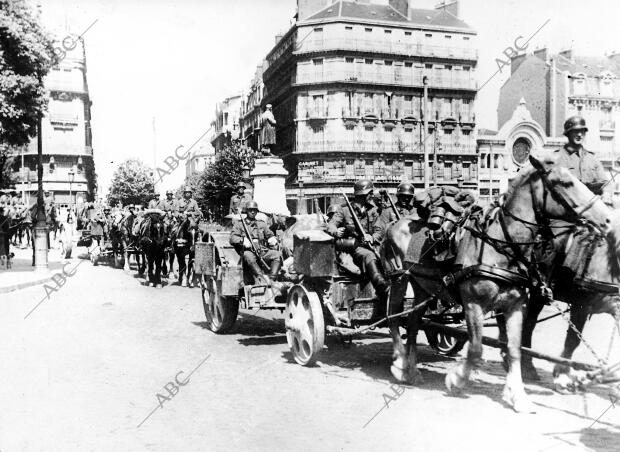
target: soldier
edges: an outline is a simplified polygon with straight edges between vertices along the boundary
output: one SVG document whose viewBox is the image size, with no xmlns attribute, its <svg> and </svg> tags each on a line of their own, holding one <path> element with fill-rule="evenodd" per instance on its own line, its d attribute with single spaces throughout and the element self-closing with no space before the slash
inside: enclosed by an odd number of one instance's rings
<svg viewBox="0 0 620 452">
<path fill-rule="evenodd" d="M 398 186 L 396 196 L 398 200 L 394 203 L 397 211 L 400 215 L 400 218 L 411 217 L 419 218 L 416 209 L 413 205 L 414 191 L 414 187 L 411 183 L 403 182 Z M 388 206 L 382 212 L 375 224 L 374 233 L 377 238 L 379 243 L 382 241 L 389 226 L 398 219 L 394 210 L 388 202 Z M 385 197 L 389 196 L 386 192 Z"/>
<path fill-rule="evenodd" d="M 594 152 L 584 149 L 583 144 L 587 130 L 584 118 L 577 116 L 572 116 L 565 121 L 564 126 L 564 135 L 568 137 L 568 142 L 564 147 L 554 151 L 557 165 L 568 168 L 570 172 L 589 188 L 594 194 L 601 195 L 607 182 L 602 165 L 597 159 Z"/>
<path fill-rule="evenodd" d="M 174 199 L 174 193 L 170 190 L 166 190 L 166 199 L 159 202 L 159 208 L 164 211 L 167 215 L 171 216 L 178 213 L 179 207 L 178 203 L 176 199 Z"/>
<path fill-rule="evenodd" d="M 245 193 L 246 185 L 242 182 L 238 182 L 236 186 L 236 194 L 231 197 L 230 203 L 229 214 L 241 214 L 244 210 L 246 205 L 250 200 L 249 196 Z"/>
<path fill-rule="evenodd" d="M 380 243 L 381 237 L 375 233 L 375 224 L 379 216 L 376 206 L 372 205 L 371 198 L 373 194 L 373 183 L 369 180 L 358 180 L 354 186 L 354 199 L 351 204 L 364 230 L 364 237 L 357 237 L 351 212 L 347 206 L 343 206 L 339 211 L 335 212 L 327 227 L 327 232 L 337 238 L 355 238 L 366 243 L 370 246 Z M 352 253 L 353 261 L 370 279 L 379 297 L 385 301 L 387 295 L 388 285 L 384 277 L 376 254 L 370 249 L 356 243 Z"/>
<path fill-rule="evenodd" d="M 331 204 L 328 208 L 326 213 L 327 221 L 328 223 L 333 218 L 334 214 L 340 211 L 341 207 L 337 204 Z"/>
<path fill-rule="evenodd" d="M 202 217 L 202 213 L 200 209 L 196 200 L 192 198 L 192 190 L 188 187 L 186 187 L 183 192 L 183 197 L 178 203 L 178 209 L 179 213 L 192 216 L 194 219 L 198 219 Z"/>
<path fill-rule="evenodd" d="M 151 200 L 148 203 L 148 209 L 160 209 L 160 205 L 161 201 L 159 199 L 159 194 L 155 193 L 152 196 Z"/>
<path fill-rule="evenodd" d="M 281 266 L 281 257 L 279 252 L 268 248 L 277 246 L 277 240 L 274 234 L 269 228 L 265 221 L 256 219 L 258 211 L 258 204 L 251 199 L 246 206 L 247 214 L 246 218 L 236 222 L 233 227 L 230 238 L 230 244 L 234 246 L 243 257 L 243 261 L 248 267 L 253 275 L 255 284 L 259 283 L 260 279 L 265 276 L 263 271 L 259 263 L 259 257 L 268 265 L 270 270 L 268 284 L 277 277 Z M 252 245 L 245 232 L 242 222 L 244 222 L 258 254 L 258 256 L 253 252 Z"/>
</svg>

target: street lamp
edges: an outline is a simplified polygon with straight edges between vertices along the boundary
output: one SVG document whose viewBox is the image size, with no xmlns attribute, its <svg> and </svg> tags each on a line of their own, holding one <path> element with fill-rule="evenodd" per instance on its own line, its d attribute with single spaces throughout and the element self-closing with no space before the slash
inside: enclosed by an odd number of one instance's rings
<svg viewBox="0 0 620 452">
<path fill-rule="evenodd" d="M 69 210 L 73 209 L 72 208 L 73 203 L 72 190 L 72 184 L 74 180 L 75 176 L 75 171 L 73 167 L 69 170 L 68 174 L 69 178 L 69 186 L 70 184 L 69 191 Z"/>
<path fill-rule="evenodd" d="M 37 137 L 37 154 L 38 158 L 37 173 L 37 213 L 34 231 L 33 262 L 35 267 L 35 271 L 48 271 L 48 255 L 49 239 L 46 221 L 46 215 L 43 194 L 43 161 L 42 122 L 43 114 L 40 110 L 38 114 Z"/>
</svg>

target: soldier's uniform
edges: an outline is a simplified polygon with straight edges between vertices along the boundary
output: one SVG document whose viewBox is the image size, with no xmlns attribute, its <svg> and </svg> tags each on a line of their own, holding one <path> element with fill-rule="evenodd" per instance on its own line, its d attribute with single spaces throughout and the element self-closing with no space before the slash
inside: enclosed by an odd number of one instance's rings
<svg viewBox="0 0 620 452">
<path fill-rule="evenodd" d="M 179 205 L 177 200 L 175 199 L 170 199 L 172 200 L 164 199 L 166 200 L 162 200 L 159 204 L 159 208 L 165 212 L 170 215 L 178 213 L 179 209 Z"/>
<path fill-rule="evenodd" d="M 242 256 L 244 261 L 256 279 L 258 277 L 264 274 L 257 257 L 251 249 L 244 249 L 244 241 L 247 237 L 241 222 L 242 221 L 246 224 L 249 234 L 260 256 L 267 264 L 270 268 L 270 276 L 273 277 L 277 276 L 281 263 L 279 251 L 269 249 L 267 241 L 271 238 L 276 237 L 265 221 L 257 219 L 252 220 L 246 218 L 234 223 L 229 242 Z"/>
<path fill-rule="evenodd" d="M 577 149 L 569 143 L 562 148 L 555 150 L 554 154 L 556 158 L 556 165 L 566 168 L 595 194 L 601 195 L 603 191 L 602 186 L 608 181 L 602 165 L 596 157 L 595 153 L 584 148 Z M 567 137 L 570 131 L 575 130 L 582 130 L 587 133 L 587 128 L 584 119 L 578 116 L 574 116 L 567 119 L 564 125 L 564 133 Z"/>
<path fill-rule="evenodd" d="M 241 194 L 237 193 L 230 198 L 229 214 L 239 214 L 243 213 L 247 203 L 251 201 L 251 197 L 246 193 Z M 243 188 L 245 189 L 245 184 L 239 182 L 236 187 L 238 191 L 238 189 Z"/>
<path fill-rule="evenodd" d="M 381 297 L 386 297 L 388 285 L 383 276 L 376 254 L 365 246 L 358 245 L 352 250 L 351 254 L 355 263 L 370 279 L 377 293 Z M 343 238 L 356 238 L 361 241 L 363 238 L 358 236 L 354 223 L 352 215 L 347 205 L 335 212 L 333 216 L 328 223 L 326 230 L 332 236 L 337 237 L 338 231 L 341 227 L 345 229 Z M 381 240 L 381 236 L 375 227 L 379 217 L 378 208 L 372 204 L 366 202 L 362 210 L 357 216 L 365 233 L 372 237 L 372 245 L 379 244 Z M 356 181 L 354 192 L 355 196 L 362 196 L 366 195 L 372 191 L 372 182 L 366 180 Z M 353 208 L 360 205 L 355 199 L 352 204 Z"/>
<path fill-rule="evenodd" d="M 196 217 L 200 217 L 202 215 L 200 209 L 196 200 L 192 198 L 188 200 L 183 198 L 178 201 L 178 209 L 179 213 L 188 215 Z"/>
</svg>

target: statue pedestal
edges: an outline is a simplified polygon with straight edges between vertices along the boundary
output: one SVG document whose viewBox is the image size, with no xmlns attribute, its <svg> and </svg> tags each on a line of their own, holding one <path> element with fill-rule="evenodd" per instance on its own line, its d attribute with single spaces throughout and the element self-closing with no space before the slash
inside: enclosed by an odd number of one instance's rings
<svg viewBox="0 0 620 452">
<path fill-rule="evenodd" d="M 282 159 L 270 157 L 268 158 L 260 158 L 255 161 L 255 167 L 251 173 L 254 183 L 253 198 L 258 204 L 260 211 L 265 213 L 291 216 L 286 204 L 285 185 L 285 178 L 289 173 L 284 169 Z"/>
</svg>

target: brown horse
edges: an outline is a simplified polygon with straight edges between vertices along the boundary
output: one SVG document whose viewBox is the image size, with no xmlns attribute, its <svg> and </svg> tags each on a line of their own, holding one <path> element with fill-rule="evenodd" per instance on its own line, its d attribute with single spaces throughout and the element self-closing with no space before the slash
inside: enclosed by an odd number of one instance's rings
<svg viewBox="0 0 620 452">
<path fill-rule="evenodd" d="M 569 359 L 581 342 L 580 334 L 582 333 L 587 317 L 593 314 L 606 313 L 614 317 L 615 327 L 620 335 L 620 296 L 618 290 L 620 286 L 620 263 L 618 259 L 620 250 L 616 235 L 612 232 L 606 233 L 591 225 L 569 224 L 555 220 L 551 225 L 553 236 L 551 251 L 541 256 L 547 278 L 553 288 L 554 298 L 570 305 L 570 320 L 573 325 L 569 325 L 561 357 Z M 541 297 L 533 297 L 529 304 L 524 324 L 522 342 L 525 347 L 531 347 L 532 336 L 538 317 L 547 300 Z M 556 364 L 553 371 L 555 388 L 561 392 L 569 392 L 575 389 L 580 379 L 579 372 L 575 372 L 566 365 Z M 522 364 L 525 377 L 535 380 L 539 379 L 530 357 L 523 357 Z M 615 211 L 612 217 L 611 230 L 616 232 L 620 226 L 620 218 Z M 500 327 L 500 333 L 504 336 L 504 329 Z"/>
<path fill-rule="evenodd" d="M 428 255 L 433 246 L 426 227 L 417 222 L 405 219 L 397 222 L 389 228 L 381 249 L 383 265 L 387 269 L 403 269 L 399 278 L 394 278 L 391 287 L 390 308 L 401 302 L 408 281 L 412 284 L 417 304 L 431 296 L 450 301 L 459 301 L 463 306 L 470 339 L 466 360 L 449 371 L 446 377 L 446 385 L 449 391 L 464 388 L 472 372 L 479 365 L 482 354 L 482 335 L 484 314 L 490 310 L 499 309 L 504 313 L 507 331 L 509 368 L 503 395 L 504 400 L 517 411 L 534 412 L 533 407 L 523 387 L 520 364 L 523 309 L 528 299 L 528 292 L 536 275 L 532 273 L 530 259 L 532 248 L 549 219 L 555 218 L 569 221 L 584 218 L 606 231 L 609 227 L 610 210 L 566 169 L 556 167 L 551 156 L 543 161 L 530 157 L 531 166 L 522 169 L 513 182 L 501 205 L 486 217 L 486 223 L 470 219 L 457 230 L 456 260 L 447 266 L 440 266 Z M 389 325 L 394 347 L 392 373 L 397 380 L 413 382 L 420 376 L 416 366 L 416 337 L 424 310 L 411 312 L 408 320 L 407 348 L 403 344 L 398 328 L 398 319 L 392 319 Z M 455 283 L 443 283 L 448 275 Z"/>
</svg>

